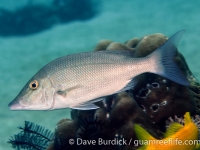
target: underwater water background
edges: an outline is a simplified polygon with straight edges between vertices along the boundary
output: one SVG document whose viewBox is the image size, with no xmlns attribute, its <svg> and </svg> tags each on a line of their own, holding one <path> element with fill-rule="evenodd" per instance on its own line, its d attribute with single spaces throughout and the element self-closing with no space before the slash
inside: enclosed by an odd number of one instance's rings
<svg viewBox="0 0 200 150">
<path fill-rule="evenodd" d="M 19 132 L 18 126 L 24 126 L 24 122 L 25 120 L 33 122 L 53 131 L 58 121 L 64 118 L 70 118 L 70 109 L 66 109 L 50 111 L 10 111 L 7 104 L 12 101 L 31 77 L 42 67 L 47 63 L 54 59 L 64 55 L 81 52 L 92 51 L 97 43 L 102 39 L 109 39 L 118 42 L 123 42 L 134 37 L 141 37 L 148 34 L 157 33 L 163 33 L 169 37 L 179 30 L 183 29 L 187 30 L 179 46 L 179 50 L 184 56 L 192 72 L 197 79 L 200 79 L 200 64 L 199 60 L 200 56 L 200 51 L 199 47 L 200 39 L 200 8 L 200 1 L 190 1 L 174 0 L 164 1 L 154 0 L 150 1 L 144 0 L 128 0 L 124 1 L 120 0 L 113 0 L 105 1 L 105 0 L 94 4 L 98 5 L 98 13 L 89 19 L 85 20 L 75 20 L 70 22 L 57 24 L 49 28 L 36 33 L 22 36 L 15 35 L 13 36 L 0 36 L 0 107 L 0 119 L 1 123 L 0 134 L 0 149 L 12 150 L 11 145 L 7 143 L 8 139 Z M 0 0 L 0 8 L 11 10 L 14 10 L 32 2 L 29 0 Z M 46 0 L 42 2 L 48 6 L 52 1 Z"/>
</svg>

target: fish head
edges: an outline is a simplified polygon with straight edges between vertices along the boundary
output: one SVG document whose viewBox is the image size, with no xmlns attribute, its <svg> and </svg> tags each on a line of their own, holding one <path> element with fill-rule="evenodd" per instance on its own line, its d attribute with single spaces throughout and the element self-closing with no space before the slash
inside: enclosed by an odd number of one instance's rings
<svg viewBox="0 0 200 150">
<path fill-rule="evenodd" d="M 46 110 L 51 109 L 54 99 L 54 91 L 55 91 L 53 86 L 52 83 L 48 77 L 42 77 L 42 78 L 36 74 L 33 78 L 29 80 L 29 81 L 23 88 L 13 101 L 9 103 L 9 106 L 10 110 Z"/>
</svg>

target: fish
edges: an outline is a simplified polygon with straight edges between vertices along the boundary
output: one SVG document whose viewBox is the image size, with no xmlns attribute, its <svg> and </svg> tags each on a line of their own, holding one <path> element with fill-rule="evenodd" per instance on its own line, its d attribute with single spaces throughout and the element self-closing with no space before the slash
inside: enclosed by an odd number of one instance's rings
<svg viewBox="0 0 200 150">
<path fill-rule="evenodd" d="M 140 150 L 196 150 L 200 148 L 200 146 L 197 141 L 198 139 L 198 126 L 191 120 L 189 111 L 188 113 L 187 111 L 184 116 L 184 126 L 179 123 L 175 122 L 171 123 L 167 130 L 165 134 L 164 132 L 164 138 L 159 140 L 160 139 L 156 139 L 147 132 L 144 128 L 137 124 L 134 124 L 134 129 L 136 136 L 140 142 L 140 144 L 144 144 L 137 149 Z M 193 143 L 190 142 L 192 141 Z"/>
<path fill-rule="evenodd" d="M 138 75 L 148 72 L 162 76 L 179 84 L 187 87 L 189 83 L 186 77 L 181 71 L 175 62 L 174 57 L 177 53 L 177 47 L 185 31 L 181 30 L 175 34 L 156 50 L 147 56 L 146 57 L 138 58 L 133 57 L 133 51 L 119 50 L 113 51 L 109 50 L 78 53 L 64 56 L 56 59 L 47 64 L 43 67 L 29 80 L 16 97 L 9 105 L 10 110 L 50 110 L 68 108 L 83 110 L 97 109 L 99 107 L 93 103 L 104 100 L 106 96 L 114 94 L 134 88 L 138 81 Z"/>
</svg>

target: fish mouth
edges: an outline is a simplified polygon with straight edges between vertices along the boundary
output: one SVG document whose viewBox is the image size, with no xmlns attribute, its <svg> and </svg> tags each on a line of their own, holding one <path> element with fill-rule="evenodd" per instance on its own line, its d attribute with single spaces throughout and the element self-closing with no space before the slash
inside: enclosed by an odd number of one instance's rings
<svg viewBox="0 0 200 150">
<path fill-rule="evenodd" d="M 10 110 L 23 110 L 27 107 L 22 105 L 19 103 L 19 102 L 13 101 L 9 103 L 8 106 Z"/>
</svg>

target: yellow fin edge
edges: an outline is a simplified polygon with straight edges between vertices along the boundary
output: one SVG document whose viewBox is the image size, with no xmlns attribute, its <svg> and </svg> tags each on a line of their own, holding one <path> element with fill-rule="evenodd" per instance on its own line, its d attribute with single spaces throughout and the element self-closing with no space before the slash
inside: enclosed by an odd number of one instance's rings
<svg viewBox="0 0 200 150">
<path fill-rule="evenodd" d="M 192 122 L 191 120 L 190 113 L 188 112 L 186 112 L 184 116 L 184 124 L 186 125 Z"/>
<path fill-rule="evenodd" d="M 166 133 L 164 135 L 165 138 L 171 136 L 181 129 L 182 127 L 183 129 L 183 125 L 179 124 L 181 123 L 173 122 L 175 123 L 171 123 L 167 129 Z M 188 112 L 186 112 L 184 116 L 184 124 L 186 125 L 192 122 L 190 117 L 190 113 Z"/>
<path fill-rule="evenodd" d="M 138 139 L 139 140 L 155 140 L 155 138 L 150 135 L 144 128 L 137 124 L 134 124 L 134 129 L 136 136 Z"/>
<path fill-rule="evenodd" d="M 182 128 L 184 127 L 180 124 L 175 122 L 171 124 L 170 125 L 167 130 L 165 134 L 164 132 L 164 136 L 165 138 L 173 135 Z"/>
</svg>

